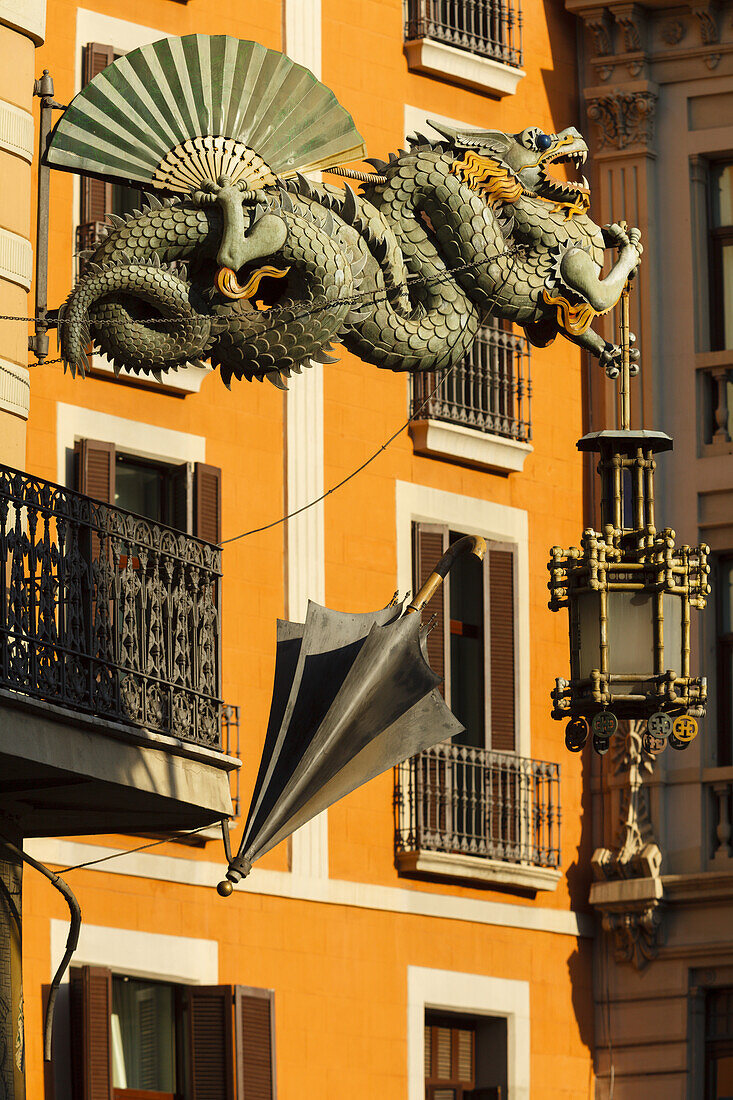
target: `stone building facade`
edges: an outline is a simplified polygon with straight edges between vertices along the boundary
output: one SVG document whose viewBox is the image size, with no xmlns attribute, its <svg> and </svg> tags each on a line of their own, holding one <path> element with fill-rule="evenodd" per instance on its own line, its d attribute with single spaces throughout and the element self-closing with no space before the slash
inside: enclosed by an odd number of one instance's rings
<svg viewBox="0 0 733 1100">
<path fill-rule="evenodd" d="M 645 256 L 633 298 L 632 326 L 640 340 L 642 372 L 634 387 L 633 425 L 663 430 L 675 438 L 674 452 L 659 459 L 661 525 L 673 527 L 680 543 L 708 542 L 713 552 L 711 600 L 695 643 L 697 670 L 708 677 L 709 709 L 698 738 L 685 754 L 667 750 L 654 762 L 642 752 L 637 728 L 596 768 L 593 781 L 594 837 L 597 850 L 626 851 L 626 879 L 595 884 L 590 895 L 605 928 L 596 941 L 595 972 L 597 1095 L 617 1098 L 721 1098 L 733 1093 L 729 1050 L 733 1032 L 733 863 L 730 846 L 731 746 L 730 554 L 733 549 L 733 446 L 729 422 L 733 336 L 729 322 L 733 291 L 727 250 L 733 153 L 733 7 L 728 3 L 658 4 L 654 2 L 593 4 L 566 0 L 566 8 L 578 16 L 580 89 L 592 142 L 596 218 L 604 223 L 624 217 L 644 231 Z M 590 430 L 615 423 L 614 393 L 596 371 L 587 378 Z M 587 472 L 592 511 L 592 471 Z"/>
</svg>

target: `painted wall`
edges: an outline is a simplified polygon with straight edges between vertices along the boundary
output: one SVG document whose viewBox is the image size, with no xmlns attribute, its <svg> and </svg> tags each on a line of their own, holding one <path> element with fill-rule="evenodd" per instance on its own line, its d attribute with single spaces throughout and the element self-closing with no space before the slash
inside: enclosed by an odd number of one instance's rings
<svg viewBox="0 0 733 1100">
<path fill-rule="evenodd" d="M 582 432 L 580 353 L 560 340 L 533 358 L 533 447 L 522 472 L 504 476 L 415 455 L 406 431 L 365 471 L 328 500 L 323 511 L 323 563 L 308 562 L 312 578 L 322 568 L 326 604 L 337 609 L 366 610 L 387 603 L 398 582 L 397 481 L 524 513 L 527 532 L 528 649 L 523 664 L 528 705 L 521 733 L 527 756 L 562 762 L 562 878 L 556 889 L 535 896 L 399 878 L 394 866 L 392 775 L 382 776 L 329 810 L 318 834 L 293 845 L 291 872 L 287 844 L 267 856 L 245 890 L 224 902 L 213 891 L 223 854 L 217 842 L 198 850 L 171 844 L 72 875 L 87 924 L 106 928 L 200 938 L 218 944 L 218 980 L 275 988 L 279 1100 L 340 1095 L 416 1099 L 422 1086 L 408 1019 L 408 967 L 524 984 L 520 988 L 480 984 L 465 995 L 489 998 L 482 1010 L 502 1015 L 513 1004 L 522 1038 L 515 1048 L 512 1099 L 590 1096 L 592 1029 L 586 871 L 590 849 L 586 838 L 581 762 L 565 752 L 561 728 L 549 719 L 549 691 L 566 666 L 566 624 L 547 610 L 547 548 L 576 542 L 582 529 L 582 469 L 574 444 Z M 324 1 L 311 9 L 320 16 L 321 77 L 353 115 L 372 155 L 382 157 L 404 144 L 405 105 L 479 126 L 517 131 L 532 123 L 552 132 L 577 121 L 574 26 L 555 4 L 525 0 L 526 75 L 514 97 L 495 99 L 406 71 L 399 0 Z M 292 495 L 294 454 L 286 461 L 286 411 L 283 396 L 269 385 L 235 383 L 228 393 L 215 373 L 186 396 L 104 378 L 73 381 L 54 365 L 33 369 L 27 467 L 52 480 L 64 479 L 64 450 L 76 406 L 95 414 L 141 423 L 148 439 L 152 429 L 178 433 L 176 447 L 204 448 L 206 462 L 222 467 L 223 538 L 278 519 Z M 223 696 L 242 710 L 245 806 L 253 783 L 270 703 L 276 617 L 284 615 L 293 583 L 287 531 L 279 527 L 228 545 L 223 554 Z M 407 377 L 376 370 L 344 352 L 337 365 L 313 368 L 321 380 L 323 455 L 302 453 L 327 488 L 362 463 L 407 419 Z M 123 12 L 138 36 L 223 31 L 280 48 L 289 13 L 273 0 L 251 5 L 130 0 Z M 29 1095 L 41 1095 L 40 990 L 51 974 L 52 921 L 65 916 L 51 891 L 28 875 L 25 940 Z M 56 0 L 49 14 L 47 43 L 35 60 L 53 71 L 57 99 L 67 103 L 80 83 L 80 45 L 115 31 L 120 6 L 101 0 L 84 13 L 68 0 Z M 50 302 L 64 300 L 72 278 L 72 226 L 78 218 L 78 182 L 58 172 L 53 179 Z M 116 849 L 134 846 L 131 838 L 90 838 L 83 843 L 34 842 L 33 850 L 57 866 L 79 862 L 100 844 Z M 150 974 L 155 974 L 155 948 L 151 940 Z"/>
</svg>

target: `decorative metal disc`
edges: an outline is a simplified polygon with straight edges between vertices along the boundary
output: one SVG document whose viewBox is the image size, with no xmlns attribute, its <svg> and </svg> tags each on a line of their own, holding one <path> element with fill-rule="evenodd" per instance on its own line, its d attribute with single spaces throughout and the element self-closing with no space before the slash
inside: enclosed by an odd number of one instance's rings
<svg viewBox="0 0 733 1100">
<path fill-rule="evenodd" d="M 591 722 L 591 726 L 594 736 L 607 740 L 611 738 L 618 728 L 618 721 L 615 715 L 609 710 L 603 710 L 595 714 Z"/>
<path fill-rule="evenodd" d="M 672 733 L 673 725 L 672 718 L 667 714 L 661 711 L 657 711 L 650 716 L 647 723 L 647 729 L 650 734 L 657 738 L 661 738 L 665 739 Z"/>
<path fill-rule="evenodd" d="M 595 752 L 599 755 L 604 755 L 608 752 L 610 739 L 594 733 L 592 742 Z"/>
<path fill-rule="evenodd" d="M 589 726 L 587 721 L 583 716 L 570 721 L 566 727 L 565 740 L 566 748 L 570 751 L 576 753 L 580 752 L 585 745 L 589 734 Z"/>
<path fill-rule="evenodd" d="M 647 730 L 642 737 L 642 745 L 645 751 L 652 755 L 656 755 L 662 752 L 666 748 L 667 742 L 667 737 L 654 734 Z"/>
<path fill-rule="evenodd" d="M 674 719 L 672 726 L 672 735 L 679 741 L 686 745 L 690 743 L 698 734 L 698 724 L 695 718 L 688 715 L 682 715 Z"/>
</svg>

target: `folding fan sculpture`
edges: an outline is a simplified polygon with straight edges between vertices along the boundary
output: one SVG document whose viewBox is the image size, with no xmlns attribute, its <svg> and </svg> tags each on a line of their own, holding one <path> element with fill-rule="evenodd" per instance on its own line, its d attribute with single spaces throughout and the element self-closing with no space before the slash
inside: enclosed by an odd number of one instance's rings
<svg viewBox="0 0 733 1100">
<path fill-rule="evenodd" d="M 574 127 L 550 135 L 531 125 L 515 136 L 496 130 L 457 131 L 435 122 L 436 141 L 418 135 L 371 174 L 337 167 L 364 155 L 364 144 L 349 114 L 310 72 L 275 50 L 225 36 L 190 35 L 163 39 L 124 55 L 98 74 L 75 98 L 52 133 L 45 159 L 50 166 L 129 183 L 149 192 L 148 207 L 125 218 L 110 216 L 111 232 L 89 257 L 82 276 L 58 315 L 61 356 L 72 371 L 85 372 L 90 339 L 119 367 L 154 375 L 204 359 L 219 367 L 223 380 L 267 378 L 277 385 L 312 362 L 330 362 L 331 341 L 339 341 L 368 362 L 398 371 L 441 371 L 466 357 L 487 310 L 524 326 L 531 341 L 545 347 L 559 332 L 591 351 L 608 371 L 617 373 L 622 351 L 592 331 L 592 320 L 613 307 L 641 255 L 640 232 L 617 224 L 600 229 L 588 216 L 590 197 L 586 180 L 559 180 L 550 170 L 558 162 L 579 168 L 587 156 L 586 142 Z M 302 173 L 328 167 L 361 181 L 363 192 L 311 182 Z M 606 247 L 619 251 L 606 277 L 600 276 Z"/>
<path fill-rule="evenodd" d="M 421 626 L 419 611 L 426 605 L 458 556 L 469 551 L 482 561 L 487 546 L 481 537 L 465 536 L 451 546 L 404 613 L 397 603 L 371 614 L 342 614 L 309 602 L 305 624 L 279 621 L 273 697 L 264 747 L 244 834 L 236 857 L 227 849 L 227 878 L 218 885 L 220 895 L 229 896 L 234 884 L 249 873 L 252 863 L 331 804 L 382 772 L 463 730 L 436 689 L 441 680 L 426 663 L 424 642 L 428 630 Z M 229 837 L 224 827 L 225 846 Z"/>
</svg>

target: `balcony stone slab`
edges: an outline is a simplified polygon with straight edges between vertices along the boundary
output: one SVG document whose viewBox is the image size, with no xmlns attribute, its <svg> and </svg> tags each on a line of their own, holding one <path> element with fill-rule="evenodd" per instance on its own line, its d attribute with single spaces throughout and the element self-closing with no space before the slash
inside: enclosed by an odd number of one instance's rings
<svg viewBox="0 0 733 1100">
<path fill-rule="evenodd" d="M 467 854 L 424 850 L 409 852 L 398 852 L 396 856 L 397 867 L 401 874 L 425 876 L 465 880 L 475 884 L 498 885 L 533 891 L 553 891 L 562 877 L 562 871 L 551 868 L 533 866 Z"/>
<path fill-rule="evenodd" d="M 522 471 L 527 457 L 534 450 L 531 444 L 522 442 L 444 421 L 432 419 L 419 419 L 411 422 L 409 429 L 415 453 L 447 459 L 476 467 L 509 473 Z"/>
<path fill-rule="evenodd" d="M 514 94 L 520 81 L 526 74 L 522 69 L 426 37 L 406 41 L 404 48 L 410 70 L 442 78 L 469 88 L 478 90 L 500 98 Z"/>
<path fill-rule="evenodd" d="M 232 815 L 229 777 L 240 761 L 221 752 L 160 734 L 28 698 L 2 688 L 0 698 L 0 790 L 4 811 L 17 817 L 20 832 L 26 837 L 103 833 L 189 830 L 212 824 Z"/>
</svg>

